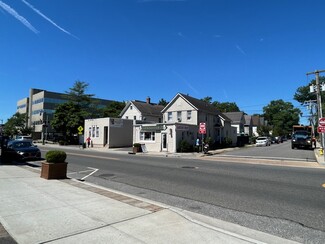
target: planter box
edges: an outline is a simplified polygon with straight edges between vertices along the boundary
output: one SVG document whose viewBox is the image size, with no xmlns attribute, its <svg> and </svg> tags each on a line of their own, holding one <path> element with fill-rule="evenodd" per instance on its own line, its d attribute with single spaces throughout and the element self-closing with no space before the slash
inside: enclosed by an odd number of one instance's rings
<svg viewBox="0 0 325 244">
<path fill-rule="evenodd" d="M 141 152 L 141 147 L 133 147 L 133 153 Z"/>
<path fill-rule="evenodd" d="M 67 162 L 58 163 L 54 163 L 42 162 L 41 169 L 41 178 L 48 179 L 65 179 L 67 178 L 66 173 L 67 175 Z"/>
</svg>

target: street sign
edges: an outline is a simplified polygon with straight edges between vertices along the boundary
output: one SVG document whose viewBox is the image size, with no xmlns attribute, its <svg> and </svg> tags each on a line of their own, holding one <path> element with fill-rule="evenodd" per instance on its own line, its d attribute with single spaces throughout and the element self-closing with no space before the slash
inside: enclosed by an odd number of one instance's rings
<svg viewBox="0 0 325 244">
<path fill-rule="evenodd" d="M 319 134 L 320 133 L 325 133 L 325 126 L 318 126 L 317 130 Z"/>
<path fill-rule="evenodd" d="M 201 122 L 199 126 L 199 134 L 206 134 L 206 123 L 202 122 Z"/>
<path fill-rule="evenodd" d="M 325 128 L 325 118 L 319 118 L 319 126 L 324 126 Z"/>
<path fill-rule="evenodd" d="M 82 132 L 83 131 L 83 127 L 81 126 L 79 126 L 78 129 L 79 132 Z"/>
</svg>

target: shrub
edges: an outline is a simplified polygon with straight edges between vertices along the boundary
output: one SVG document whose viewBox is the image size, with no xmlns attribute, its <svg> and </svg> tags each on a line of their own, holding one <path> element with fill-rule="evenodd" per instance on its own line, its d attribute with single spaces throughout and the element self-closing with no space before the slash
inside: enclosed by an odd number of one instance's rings
<svg viewBox="0 0 325 244">
<path fill-rule="evenodd" d="M 179 152 L 193 152 L 193 145 L 192 145 L 186 141 L 185 140 L 181 140 L 179 144 L 178 151 Z"/>
<path fill-rule="evenodd" d="M 133 147 L 141 147 L 141 144 L 139 143 L 135 143 L 134 142 Z"/>
<path fill-rule="evenodd" d="M 227 137 L 223 139 L 222 144 L 223 147 L 230 147 L 232 144 L 232 139 L 228 137 Z"/>
<path fill-rule="evenodd" d="M 65 152 L 63 151 L 55 150 L 51 150 L 53 151 L 48 151 L 45 156 L 46 161 L 50 163 L 58 163 L 65 162 L 67 156 Z"/>
</svg>

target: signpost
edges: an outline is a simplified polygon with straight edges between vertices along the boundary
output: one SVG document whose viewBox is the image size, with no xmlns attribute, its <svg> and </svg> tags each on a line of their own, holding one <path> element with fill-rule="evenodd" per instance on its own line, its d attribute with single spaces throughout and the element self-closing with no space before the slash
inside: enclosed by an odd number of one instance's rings
<svg viewBox="0 0 325 244">
<path fill-rule="evenodd" d="M 83 143 L 84 143 L 83 140 L 84 139 L 82 135 L 83 134 L 82 130 L 83 132 L 83 128 L 84 127 L 80 126 L 78 128 L 79 139 L 79 143 L 82 147 L 83 148 L 84 148 Z"/>
<path fill-rule="evenodd" d="M 325 133 L 325 118 L 319 118 L 318 126 L 318 130 L 316 130 L 320 133 Z"/>
<path fill-rule="evenodd" d="M 203 148 L 204 134 L 206 134 L 206 124 L 205 122 L 201 122 L 199 125 L 199 134 L 203 135 L 202 136 L 201 142 L 202 146 L 202 151 L 203 153 Z"/>
<path fill-rule="evenodd" d="M 202 122 L 201 122 L 199 126 L 199 134 L 203 134 L 201 135 L 206 134 L 206 123 Z"/>
</svg>

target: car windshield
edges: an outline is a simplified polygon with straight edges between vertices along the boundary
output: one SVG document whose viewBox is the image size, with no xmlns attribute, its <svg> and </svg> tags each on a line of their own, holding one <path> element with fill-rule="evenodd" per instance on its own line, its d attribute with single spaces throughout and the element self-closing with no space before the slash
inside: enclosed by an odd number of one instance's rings
<svg viewBox="0 0 325 244">
<path fill-rule="evenodd" d="M 25 141 L 21 141 L 23 142 L 17 142 L 12 144 L 13 147 L 16 148 L 22 148 L 31 147 L 33 146 L 31 142 Z"/>
</svg>

